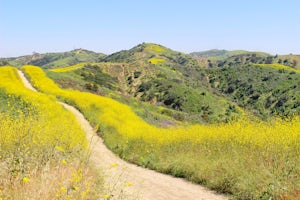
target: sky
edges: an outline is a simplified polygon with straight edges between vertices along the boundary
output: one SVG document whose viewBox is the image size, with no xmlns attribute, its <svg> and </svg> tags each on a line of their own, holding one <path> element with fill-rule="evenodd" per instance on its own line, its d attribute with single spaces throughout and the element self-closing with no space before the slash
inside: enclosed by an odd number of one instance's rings
<svg viewBox="0 0 300 200">
<path fill-rule="evenodd" d="M 35 52 L 41 53 L 69 51 L 74 49 L 81 48 L 108 54 L 133 47 L 143 42 L 151 42 L 160 44 L 175 50 L 187 53 L 212 49 L 263 51 L 273 54 L 300 54 L 300 0 L 294 0 L 194 0 L 92 0 L 0 0 L 0 57 L 11 57 L 31 54 Z"/>
</svg>

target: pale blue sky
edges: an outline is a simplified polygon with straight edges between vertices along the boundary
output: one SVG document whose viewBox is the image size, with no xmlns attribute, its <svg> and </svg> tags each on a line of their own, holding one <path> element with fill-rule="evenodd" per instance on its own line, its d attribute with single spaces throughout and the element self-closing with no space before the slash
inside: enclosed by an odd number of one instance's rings
<svg viewBox="0 0 300 200">
<path fill-rule="evenodd" d="M 53 0 L 0 0 L 0 57 L 16 56 L 30 54 L 34 51 L 39 53 L 67 51 L 77 48 L 83 48 L 108 54 L 121 50 L 130 48 L 142 42 L 151 42 L 158 43 L 178 51 L 186 52 L 201 51 L 215 48 L 232 50 L 239 49 L 268 52 L 274 54 L 300 54 L 300 0 L 253 0 L 249 1 L 227 0 L 184 0 L 180 1 L 172 0 Z"/>
</svg>

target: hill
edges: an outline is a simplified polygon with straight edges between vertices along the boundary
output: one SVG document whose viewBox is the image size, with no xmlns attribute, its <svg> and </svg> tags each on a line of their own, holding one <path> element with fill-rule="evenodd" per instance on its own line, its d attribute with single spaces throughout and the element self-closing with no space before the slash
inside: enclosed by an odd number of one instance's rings
<svg viewBox="0 0 300 200">
<path fill-rule="evenodd" d="M 164 109 L 158 112 L 174 117 L 177 120 L 181 120 L 188 119 L 195 122 L 201 122 L 226 121 L 233 117 L 239 113 L 235 108 L 234 104 L 227 101 L 224 98 L 213 93 L 200 83 L 203 78 L 201 74 L 192 72 L 202 68 L 201 63 L 186 54 L 174 51 L 162 46 L 154 44 L 143 43 L 129 50 L 117 52 L 104 58 L 102 63 L 91 63 L 80 69 L 66 73 L 48 73 L 53 79 L 67 87 L 72 85 L 82 89 L 87 89 L 96 93 L 103 94 L 108 94 L 112 92 L 116 94 L 121 94 L 123 100 L 127 98 L 132 98 L 139 101 L 149 103 L 156 106 L 164 106 L 172 110 Z M 198 84 L 194 81 L 200 77 Z M 75 81 L 81 79 L 83 82 Z"/>
<path fill-rule="evenodd" d="M 4 58 L 0 59 L 0 64 L 2 65 L 6 65 L 17 66 L 19 67 L 25 65 L 34 65 L 39 66 L 43 68 L 66 67 L 67 66 L 74 65 L 81 62 L 97 62 L 101 60 L 105 55 L 100 53 L 97 53 L 83 49 L 76 49 L 69 52 L 53 53 L 48 53 L 44 54 L 34 53 L 31 55 L 24 56 L 12 58 Z"/>
<path fill-rule="evenodd" d="M 252 52 L 241 50 L 230 51 L 224 50 L 212 49 L 212 50 L 197 52 L 193 52 L 189 54 L 195 57 L 202 58 L 210 59 L 217 60 L 219 60 L 226 59 L 233 56 L 245 54 L 249 54 Z M 264 54 L 266 53 L 261 53 Z"/>
<path fill-rule="evenodd" d="M 260 52 L 216 50 L 187 54 L 173 50 L 157 44 L 149 43 L 142 43 L 128 50 L 123 50 L 107 56 L 90 51 L 80 49 L 63 53 L 51 53 L 33 56 L 25 56 L 17 58 L 2 59 L 1 61 L 17 65 L 28 63 L 39 65 L 45 68 L 56 68 L 52 70 L 48 70 L 47 74 L 59 84 L 66 88 L 72 88 L 112 97 L 124 103 L 131 105 L 139 115 L 155 123 L 166 124 L 165 120 L 190 121 L 200 123 L 225 122 L 239 117 L 245 112 L 252 115 L 267 119 L 273 116 L 288 116 L 300 113 L 300 107 L 298 61 L 300 56 L 294 55 L 278 56 Z M 70 65 L 70 68 L 56 69 Z"/>
<path fill-rule="evenodd" d="M 41 67 L 27 66 L 22 68 L 30 78 L 35 87 L 46 94 L 50 94 L 71 103 L 80 109 L 89 121 L 93 124 L 109 148 L 130 162 L 165 173 L 186 178 L 197 183 L 203 184 L 219 192 L 233 195 L 233 199 L 300 199 L 297 191 L 299 180 L 298 172 L 299 166 L 299 118 L 288 120 L 273 120 L 269 122 L 264 122 L 260 120 L 250 120 L 246 117 L 235 122 L 224 124 L 181 126 L 166 128 L 161 128 L 151 125 L 140 118 L 129 107 L 110 98 L 72 90 L 65 90 L 58 87 L 52 80 L 47 77 Z M 276 187 L 270 191 L 270 184 L 276 183 Z M 103 153 L 98 153 L 99 157 L 104 156 Z M 260 67 L 260 69 L 274 69 Z"/>
<path fill-rule="evenodd" d="M 236 64 L 247 64 L 251 63 L 262 64 L 280 64 L 297 69 L 300 69 L 300 55 L 292 55 L 294 54 L 287 55 L 277 55 L 273 56 L 267 53 L 261 52 L 253 52 L 241 50 L 231 51 L 214 49 L 209 51 L 195 52 L 191 53 L 190 55 L 197 59 L 208 67 L 219 67 L 228 66 Z"/>
<path fill-rule="evenodd" d="M 54 134 L 39 130 L 46 127 L 42 123 L 56 123 L 51 125 L 59 135 L 64 132 L 58 129 L 69 127 L 61 119 L 65 110 L 56 103 L 56 98 L 77 107 L 104 140 L 105 144 L 122 158 L 135 164 L 203 184 L 216 191 L 232 195 L 236 199 L 299 199 L 298 187 L 299 183 L 299 156 L 300 70 L 289 65 L 290 55 L 279 63 L 280 56 L 275 56 L 252 53 L 242 53 L 218 60 L 196 57 L 172 50 L 157 44 L 143 43 L 132 48 L 103 57 L 94 62 L 78 62 L 71 66 L 63 67 L 56 65 L 52 68 L 45 69 L 35 66 L 25 66 L 21 68 L 39 93 L 35 95 L 43 95 L 49 101 L 40 101 L 42 107 L 37 107 L 39 99 L 18 84 L 20 80 L 16 73 L 18 69 L 11 67 L 1 67 L 0 96 L 0 111 L 6 113 L 11 105 L 17 109 L 12 113 L 18 123 L 3 123 L 4 130 L 20 124 L 21 110 L 24 114 L 24 121 L 29 121 L 25 136 L 37 128 L 36 134 L 47 133 L 51 138 Z M 25 138 L 16 136 L 15 148 L 5 148 L 11 149 L 23 158 L 23 154 L 30 156 L 27 145 L 20 145 L 19 138 Z M 9 172 L 21 186 L 31 182 L 29 176 L 17 176 Z M 57 147 L 57 140 L 53 140 L 52 149 L 60 155 L 69 145 L 63 144 Z M 4 137 L 1 142 L 8 145 L 23 128 L 17 127 L 8 140 Z M 71 166 L 69 160 L 58 158 L 59 165 Z M 29 113 L 34 114 L 33 123 L 25 116 Z M 67 121 L 73 125 L 72 118 L 65 115 Z M 67 186 L 60 190 L 67 194 L 67 188 L 76 188 Z M 85 92 L 60 88 L 60 87 L 77 89 Z M 10 153 L 4 163 L 10 163 Z M 35 144 L 35 140 L 29 140 L 29 145 Z M 50 114 L 45 119 L 38 111 L 42 114 Z M 119 165 L 115 163 L 109 166 L 115 168 Z M 50 153 L 50 160 L 56 154 Z M 71 126 L 76 131 L 80 130 L 75 126 Z M 24 154 L 17 153 L 23 148 Z M 108 198 L 114 196 L 109 194 L 104 196 Z M 20 98 L 24 98 L 24 102 L 19 102 Z M 6 176 L 8 172 L 4 172 L 2 176 Z M 99 153 L 98 157 L 106 155 Z M 14 98 L 7 101 L 14 94 Z M 63 58 L 54 61 L 60 62 Z M 41 149 L 40 152 L 48 152 Z"/>
</svg>

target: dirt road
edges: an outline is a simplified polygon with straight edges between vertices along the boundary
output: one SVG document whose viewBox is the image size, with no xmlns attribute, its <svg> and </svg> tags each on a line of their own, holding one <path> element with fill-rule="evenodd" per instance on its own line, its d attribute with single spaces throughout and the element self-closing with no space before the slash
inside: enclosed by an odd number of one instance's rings
<svg viewBox="0 0 300 200">
<path fill-rule="evenodd" d="M 100 168 L 103 172 L 107 189 L 111 191 L 112 197 L 111 199 L 124 199 L 129 200 L 133 199 L 152 200 L 223 200 L 227 199 L 226 197 L 219 195 L 200 186 L 189 182 L 183 179 L 177 178 L 133 165 L 124 161 L 111 152 L 104 144 L 101 138 L 97 136 L 90 124 L 78 110 L 71 106 L 64 103 L 58 102 L 75 115 L 83 130 L 85 131 L 87 139 L 90 143 L 91 154 L 90 159 L 95 166 Z M 23 73 L 19 70 L 19 74 L 25 86 L 36 91 L 26 79 Z"/>
</svg>

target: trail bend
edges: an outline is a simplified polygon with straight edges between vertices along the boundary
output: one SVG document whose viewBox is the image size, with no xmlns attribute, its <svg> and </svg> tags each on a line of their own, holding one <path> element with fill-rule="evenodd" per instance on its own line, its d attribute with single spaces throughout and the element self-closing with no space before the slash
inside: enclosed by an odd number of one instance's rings
<svg viewBox="0 0 300 200">
<path fill-rule="evenodd" d="M 79 123 L 86 134 L 87 139 L 90 143 L 90 161 L 103 172 L 106 185 L 106 188 L 110 189 L 113 195 L 111 199 L 137 200 L 135 199 L 147 200 L 222 200 L 229 199 L 224 196 L 215 193 L 199 185 L 194 184 L 180 178 L 176 178 L 169 175 L 162 174 L 155 171 L 136 166 L 136 165 L 128 163 L 117 156 L 106 147 L 101 138 L 97 136 L 93 128 L 81 113 L 75 108 L 65 103 L 57 102 L 60 104 L 66 109 L 73 113 Z M 36 90 L 25 77 L 22 71 L 18 71 L 20 77 L 26 87 L 36 92 Z"/>
</svg>

